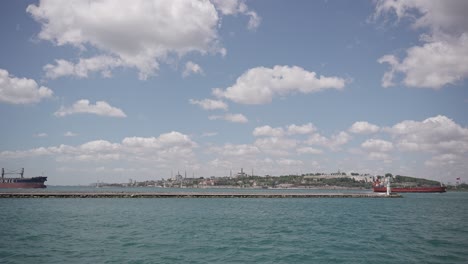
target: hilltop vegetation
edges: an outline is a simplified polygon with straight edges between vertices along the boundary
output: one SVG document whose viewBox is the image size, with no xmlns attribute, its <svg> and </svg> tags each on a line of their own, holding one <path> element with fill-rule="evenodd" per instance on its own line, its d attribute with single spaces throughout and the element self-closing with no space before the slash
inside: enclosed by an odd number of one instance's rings
<svg viewBox="0 0 468 264">
<path fill-rule="evenodd" d="M 262 177 L 258 176 L 246 176 L 225 180 L 226 185 L 246 187 L 252 187 L 256 186 L 276 188 L 281 187 L 306 187 L 313 188 L 336 186 L 336 187 L 361 188 L 371 188 L 371 181 L 357 180 L 346 176 L 329 178 L 327 177 L 312 177 L 305 175 L 283 175 L 281 176 L 266 176 Z M 217 185 L 222 182 L 218 182 Z"/>
<path fill-rule="evenodd" d="M 394 177 L 393 178 L 393 183 L 398 184 L 403 184 L 419 186 L 435 186 L 441 184 L 437 181 L 420 178 L 411 177 L 407 176 L 402 176 L 398 175 Z"/>
<path fill-rule="evenodd" d="M 127 184 L 120 184 L 121 186 L 132 186 L 139 187 L 150 186 L 173 187 L 186 187 L 191 188 L 214 187 L 254 188 L 357 188 L 368 189 L 372 188 L 372 184 L 375 179 L 381 179 L 385 177 L 392 177 L 392 184 L 396 185 L 411 186 L 434 186 L 439 185 L 439 182 L 431 180 L 407 176 L 393 175 L 388 173 L 384 176 L 372 176 L 368 174 L 350 173 L 349 175 L 340 172 L 331 174 L 317 173 L 311 173 L 299 175 L 264 176 L 248 175 L 244 173 L 233 177 L 211 177 L 187 178 L 180 176 L 165 180 L 137 182 L 131 182 Z M 102 184 L 100 186 L 118 186 L 119 184 Z"/>
</svg>

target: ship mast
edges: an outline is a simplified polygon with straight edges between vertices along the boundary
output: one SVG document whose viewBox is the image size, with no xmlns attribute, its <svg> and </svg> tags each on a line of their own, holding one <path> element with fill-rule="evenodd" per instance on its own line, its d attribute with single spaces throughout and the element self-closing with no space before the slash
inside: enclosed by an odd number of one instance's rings
<svg viewBox="0 0 468 264">
<path fill-rule="evenodd" d="M 22 179 L 24 175 L 24 168 L 20 168 L 22 169 L 18 172 L 19 171 L 12 171 L 6 172 L 4 168 L 2 168 L 2 177 L 3 179 L 5 175 L 10 174 L 17 174 L 21 176 Z"/>
</svg>

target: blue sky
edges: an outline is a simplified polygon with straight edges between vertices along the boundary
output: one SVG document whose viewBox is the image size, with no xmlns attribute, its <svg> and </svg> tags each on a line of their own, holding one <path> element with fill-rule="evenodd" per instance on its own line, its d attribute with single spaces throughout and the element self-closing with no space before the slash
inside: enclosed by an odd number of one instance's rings
<svg viewBox="0 0 468 264">
<path fill-rule="evenodd" d="M 98 181 L 125 182 L 130 178 L 140 180 L 168 178 L 172 171 L 180 170 L 196 176 L 225 176 L 242 168 L 260 175 L 273 175 L 338 171 L 383 174 L 387 172 L 452 182 L 468 170 L 468 18 L 467 1 L 294 1 L 195 1 L 103 1 L 5 1 L 0 7 L 0 118 L 2 125 L 0 147 L 0 165 L 8 169 L 25 168 L 28 176 L 43 174 L 49 175 L 48 184 L 86 184 Z"/>
</svg>

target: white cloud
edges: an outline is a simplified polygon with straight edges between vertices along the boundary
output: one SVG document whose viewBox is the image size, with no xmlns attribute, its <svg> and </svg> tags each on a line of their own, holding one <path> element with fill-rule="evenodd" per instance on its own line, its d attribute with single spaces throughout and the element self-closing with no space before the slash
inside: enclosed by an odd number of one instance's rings
<svg viewBox="0 0 468 264">
<path fill-rule="evenodd" d="M 302 148 L 298 148 L 297 151 L 300 154 L 322 154 L 323 152 L 322 150 L 310 147 L 300 147 Z"/>
<path fill-rule="evenodd" d="M 391 163 L 392 161 L 392 160 L 389 154 L 381 152 L 369 152 L 367 158 L 370 160 L 384 161 L 386 163 Z"/>
<path fill-rule="evenodd" d="M 399 123 L 390 128 L 384 130 L 391 134 L 395 141 L 398 148 L 404 151 L 418 151 L 443 154 L 460 154 L 468 152 L 468 128 L 461 127 L 452 120 L 445 116 L 440 115 L 426 119 L 421 122 L 417 121 L 407 120 Z"/>
<path fill-rule="evenodd" d="M 192 74 L 199 74 L 203 75 L 204 73 L 203 69 L 197 64 L 191 61 L 189 61 L 185 64 L 185 68 L 183 73 L 183 77 L 187 77 Z"/>
<path fill-rule="evenodd" d="M 367 140 L 361 144 L 361 147 L 369 151 L 378 152 L 387 152 L 393 150 L 393 146 L 392 142 L 387 141 L 379 139 L 371 139 Z"/>
<path fill-rule="evenodd" d="M 455 166 L 454 165 L 466 164 L 466 159 L 464 159 L 457 155 L 453 154 L 441 154 L 443 155 L 438 155 L 433 157 L 429 160 L 425 162 L 426 167 L 427 166 L 434 167 Z"/>
<path fill-rule="evenodd" d="M 263 126 L 254 128 L 253 135 L 256 136 L 265 136 L 276 137 L 280 137 L 284 135 L 284 130 L 281 128 L 273 128 L 267 125 Z"/>
<path fill-rule="evenodd" d="M 395 73 L 399 64 L 398 58 L 396 56 L 392 55 L 386 55 L 380 58 L 379 57 L 378 63 L 382 64 L 383 63 L 388 63 L 390 66 L 390 70 L 384 73 L 384 75 L 381 82 L 383 87 L 387 88 L 395 85 L 394 79 L 395 77 Z"/>
<path fill-rule="evenodd" d="M 61 59 L 55 60 L 56 65 L 49 64 L 45 65 L 43 69 L 47 78 L 52 79 L 56 79 L 60 77 L 67 76 L 74 76 L 80 78 L 87 78 L 89 73 L 100 72 L 103 77 L 111 77 L 111 70 L 114 68 L 122 65 L 122 60 L 108 56 L 98 56 L 96 57 L 88 58 L 86 59 L 80 58 L 78 63 L 74 64 L 66 60 Z"/>
<path fill-rule="evenodd" d="M 212 147 L 210 148 L 210 152 L 216 153 L 223 156 L 230 156 L 247 157 L 247 156 L 251 157 L 261 152 L 259 150 L 256 146 L 245 144 L 241 144 L 237 145 L 228 143 L 220 147 Z"/>
<path fill-rule="evenodd" d="M 255 141 L 254 145 L 258 147 L 260 150 L 266 154 L 270 155 L 281 156 L 285 156 L 290 155 L 290 151 L 296 147 L 297 145 L 297 141 L 293 139 L 291 139 L 280 137 L 269 137 L 265 138 L 260 138 Z"/>
<path fill-rule="evenodd" d="M 348 143 L 352 138 L 350 135 L 343 131 L 335 135 L 332 135 L 331 139 L 329 143 L 332 149 L 333 148 L 337 148 Z"/>
<path fill-rule="evenodd" d="M 439 1 L 404 0 L 378 0 L 376 3 L 376 9 L 373 18 L 373 20 L 393 12 L 396 16 L 398 20 L 409 18 L 412 23 L 412 28 L 428 28 L 437 34 L 441 31 L 454 34 L 463 32 L 468 26 L 468 19 L 466 16 L 466 11 L 468 8 L 468 4 L 465 0 Z"/>
<path fill-rule="evenodd" d="M 244 115 L 240 114 L 227 114 L 223 115 L 215 115 L 209 116 L 209 119 L 212 120 L 223 120 L 236 123 L 247 123 L 248 121 L 248 120 Z"/>
<path fill-rule="evenodd" d="M 307 134 L 313 133 L 317 129 L 311 124 L 313 123 L 309 123 L 302 125 L 297 125 L 293 124 L 286 126 L 285 126 L 284 130 L 282 127 L 272 128 L 271 126 L 267 125 L 259 127 L 256 127 L 253 132 L 254 137 L 255 136 L 263 136 L 280 137 L 285 135 L 286 134 L 288 135 Z"/>
<path fill-rule="evenodd" d="M 297 125 L 293 124 L 288 126 L 287 130 L 289 135 L 304 134 L 309 134 L 314 132 L 317 130 L 313 124 L 311 123 L 306 123 L 308 124 L 301 125 Z"/>
<path fill-rule="evenodd" d="M 225 15 L 233 15 L 242 14 L 247 15 L 251 18 L 249 18 L 248 27 L 249 30 L 253 30 L 257 28 L 260 24 L 261 20 L 257 13 L 249 9 L 245 3 L 245 1 L 235 0 L 212 0 L 213 3 L 220 12 Z"/>
<path fill-rule="evenodd" d="M 303 165 L 303 161 L 299 160 L 287 159 L 280 159 L 276 161 L 278 164 L 288 166 L 296 166 Z"/>
<path fill-rule="evenodd" d="M 76 161 L 87 162 L 94 162 L 115 161 L 146 162 L 154 165 L 157 164 L 161 166 L 176 162 L 180 159 L 193 159 L 193 149 L 197 147 L 197 144 L 191 140 L 188 136 L 178 132 L 163 133 L 158 137 L 150 137 L 146 138 L 140 137 L 128 137 L 123 139 L 121 143 L 114 143 L 104 140 L 99 140 L 91 141 L 81 145 L 75 146 L 62 145 L 45 148 L 44 147 L 22 151 L 4 151 L 0 153 L 0 158 L 17 158 L 47 156 L 53 156 L 60 162 Z"/>
<path fill-rule="evenodd" d="M 188 53 L 195 52 L 202 54 L 226 53 L 226 49 L 221 46 L 218 33 L 221 15 L 229 15 L 244 14 L 250 16 L 249 29 L 258 26 L 260 20 L 256 13 L 248 9 L 244 2 L 238 2 L 233 13 L 229 14 L 226 8 L 219 8 L 223 4 L 218 5 L 220 14 L 211 2 L 207 1 L 187 0 L 174 0 L 170 1 L 158 0 L 136 0 L 129 2 L 112 0 L 90 1 L 72 0 L 68 1 L 52 0 L 43 0 L 36 4 L 31 4 L 26 9 L 37 22 L 41 24 L 41 30 L 37 37 L 41 39 L 50 41 L 59 46 L 71 45 L 82 50 L 96 50 L 105 56 L 110 56 L 118 65 L 106 63 L 102 64 L 93 70 L 86 67 L 87 71 L 100 71 L 107 77 L 113 67 L 120 66 L 136 68 L 139 72 L 139 79 L 145 79 L 155 74 L 159 67 L 160 63 L 168 61 L 168 57 L 173 56 L 179 58 Z M 80 63 L 73 65 L 67 65 L 66 61 L 57 61 L 57 65 L 49 65 L 46 69 L 46 74 L 52 78 L 76 74 L 76 69 Z"/>
<path fill-rule="evenodd" d="M 313 145 L 317 145 L 327 147 L 331 149 L 332 150 L 336 151 L 340 150 L 341 146 L 342 146 L 348 143 L 352 138 L 349 134 L 343 131 L 333 135 L 329 138 L 323 136 L 318 133 L 312 134 L 305 142 L 306 144 Z"/>
<path fill-rule="evenodd" d="M 135 150 L 146 149 L 152 150 L 153 149 L 163 149 L 169 147 L 194 147 L 197 145 L 192 141 L 191 141 L 190 137 L 184 134 L 177 132 L 173 132 L 162 134 L 158 137 L 151 137 L 147 138 L 141 137 L 127 137 L 122 140 L 122 145 L 129 149 Z"/>
<path fill-rule="evenodd" d="M 455 84 L 468 77 L 468 33 L 464 33 L 459 39 L 452 41 L 440 41 L 427 43 L 422 46 L 416 46 L 408 49 L 406 58 L 400 63 L 394 55 L 388 55 L 384 56 L 377 61 L 380 63 L 388 63 L 391 69 L 385 73 L 382 82 L 382 87 L 387 87 L 395 85 L 394 81 L 396 73 L 403 73 L 405 76 L 403 82 L 406 86 L 439 89 L 448 84 Z"/>
<path fill-rule="evenodd" d="M 217 109 L 228 110 L 228 105 L 222 101 L 220 100 L 216 100 L 208 99 L 198 100 L 190 99 L 189 102 L 194 105 L 198 105 L 201 107 L 206 110 L 215 110 Z"/>
<path fill-rule="evenodd" d="M 102 116 L 118 117 L 122 118 L 127 116 L 120 108 L 113 107 L 104 101 L 97 101 L 96 104 L 90 104 L 90 100 L 83 99 L 76 102 L 70 107 L 61 107 L 58 111 L 53 114 L 57 116 L 62 117 L 68 115 L 80 113 L 85 113 L 94 114 Z"/>
<path fill-rule="evenodd" d="M 31 104 L 40 102 L 42 99 L 49 98 L 53 96 L 53 92 L 48 88 L 43 86 L 39 86 L 35 80 L 24 78 L 19 78 L 9 75 L 8 71 L 0 68 L 0 102 L 3 102 L 13 104 Z"/>
<path fill-rule="evenodd" d="M 321 76 L 317 77 L 315 72 L 309 72 L 297 66 L 290 67 L 277 65 L 272 68 L 259 67 L 250 69 L 239 77 L 234 85 L 224 90 L 218 88 L 213 90 L 213 94 L 218 97 L 229 99 L 237 103 L 246 104 L 263 104 L 270 103 L 275 96 L 285 96 L 292 93 L 302 93 L 306 94 L 321 91 L 327 89 L 342 89 L 345 85 L 345 80 L 338 77 L 329 77 Z"/>
<path fill-rule="evenodd" d="M 380 128 L 376 125 L 374 125 L 364 121 L 358 121 L 360 122 L 355 122 L 349 129 L 348 131 L 352 133 L 359 134 L 370 134 L 378 132 Z"/>
<path fill-rule="evenodd" d="M 70 131 L 68 131 L 63 135 L 66 137 L 74 137 L 79 135 Z"/>
<path fill-rule="evenodd" d="M 326 137 L 319 134 L 320 133 L 316 133 L 312 135 L 311 135 L 306 142 L 307 144 L 312 145 L 316 145 L 327 146 L 327 145 L 329 141 Z"/>
<path fill-rule="evenodd" d="M 38 137 L 38 138 L 42 137 L 46 137 L 49 135 L 46 133 L 37 133 L 39 134 L 34 134 L 33 137 Z"/>
<path fill-rule="evenodd" d="M 422 34 L 419 39 L 424 43 L 420 46 L 414 46 L 406 50 L 406 57 L 400 61 L 395 55 L 385 55 L 378 60 L 379 63 L 388 63 L 390 68 L 384 75 L 382 79 L 382 86 L 387 87 L 395 85 L 395 79 L 397 72 L 404 75 L 403 82 L 406 86 L 439 89 L 448 84 L 456 84 L 468 77 L 468 17 L 466 13 L 468 9 L 468 2 L 463 0 L 445 1 L 429 1 L 409 0 L 403 1 L 383 0 L 377 2 L 373 18 L 377 19 L 393 12 L 398 19 L 410 18 L 414 29 L 428 29 L 429 34 Z"/>
</svg>

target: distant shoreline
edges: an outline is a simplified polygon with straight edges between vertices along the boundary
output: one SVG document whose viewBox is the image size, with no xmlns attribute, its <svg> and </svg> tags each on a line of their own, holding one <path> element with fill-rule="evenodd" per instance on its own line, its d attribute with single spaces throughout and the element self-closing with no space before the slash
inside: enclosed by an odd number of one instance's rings
<svg viewBox="0 0 468 264">
<path fill-rule="evenodd" d="M 393 193 L 389 195 L 382 193 L 316 193 L 280 192 L 249 192 L 234 192 L 229 192 L 150 192 L 69 192 L 20 192 L 0 193 L 0 198 L 167 198 L 248 198 L 402 198 L 401 194 Z"/>
<path fill-rule="evenodd" d="M 141 188 L 145 188 L 152 189 L 150 188 L 161 189 L 246 189 L 259 190 L 263 189 L 268 190 L 328 190 L 372 190 L 371 188 L 357 187 L 332 186 L 310 187 L 301 186 L 295 187 L 271 187 L 267 188 L 257 187 L 250 187 L 228 186 L 217 186 L 195 187 L 172 187 L 150 186 L 123 186 L 115 185 L 109 184 L 111 185 L 104 185 L 97 187 L 93 185 L 46 185 L 49 187 L 80 187 L 103 188 L 134 188 L 138 189 Z"/>
</svg>

